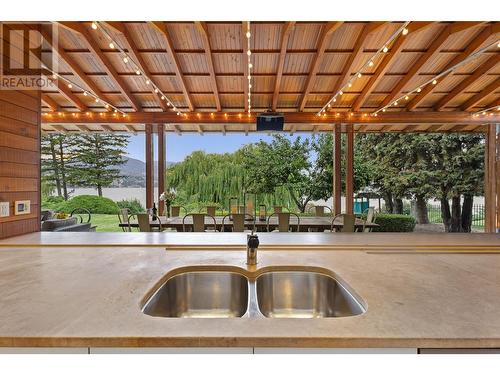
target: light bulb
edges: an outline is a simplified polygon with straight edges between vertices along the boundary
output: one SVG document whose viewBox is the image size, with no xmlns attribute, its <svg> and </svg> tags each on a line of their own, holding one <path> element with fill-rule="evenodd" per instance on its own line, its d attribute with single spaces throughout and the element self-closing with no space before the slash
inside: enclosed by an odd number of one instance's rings
<svg viewBox="0 0 500 375">
<path fill-rule="evenodd" d="M 249 69 L 252 69 L 253 68 L 253 64 L 251 63 L 248 64 Z"/>
<path fill-rule="evenodd" d="M 127 57 L 124 57 L 123 60 L 124 63 L 128 63 L 128 61 L 129 61 Z"/>
<path fill-rule="evenodd" d="M 384 46 L 383 51 L 385 53 L 389 52 L 388 51 L 388 47 L 386 46 Z"/>
<path fill-rule="evenodd" d="M 252 87 L 252 85 L 250 84 L 248 86 L 250 90 Z"/>
<path fill-rule="evenodd" d="M 95 100 L 96 103 L 99 103 L 99 99 L 97 97 Z"/>
<path fill-rule="evenodd" d="M 437 83 L 437 80 L 433 80 L 432 83 L 434 85 L 438 84 Z"/>
<path fill-rule="evenodd" d="M 370 60 L 369 62 L 369 66 L 372 67 L 373 67 L 374 64 L 373 61 Z"/>
<path fill-rule="evenodd" d="M 83 95 L 86 96 L 88 95 L 86 91 L 85 91 Z"/>
<path fill-rule="evenodd" d="M 329 102 L 328 104 L 328 108 L 331 108 L 331 104 Z"/>
<path fill-rule="evenodd" d="M 161 99 L 164 100 L 166 99 L 165 96 L 162 96 Z"/>
<path fill-rule="evenodd" d="M 251 54 L 251 50 L 248 50 L 247 53 L 248 56 L 252 55 Z"/>
<path fill-rule="evenodd" d="M 169 102 L 167 102 L 167 106 L 170 107 L 171 105 L 171 103 Z"/>
<path fill-rule="evenodd" d="M 500 48 L 500 41 L 497 45 L 498 48 Z"/>
<path fill-rule="evenodd" d="M 112 49 L 116 48 L 115 47 L 113 43 L 109 43 L 109 47 Z"/>
<path fill-rule="evenodd" d="M 150 83 L 150 81 L 148 80 L 146 80 L 146 84 L 149 85 Z"/>
<path fill-rule="evenodd" d="M 419 94 L 421 92 L 421 88 L 418 88 L 417 91 Z"/>
<path fill-rule="evenodd" d="M 247 31 L 246 36 L 248 39 L 252 36 L 251 35 L 250 31 Z"/>
<path fill-rule="evenodd" d="M 397 106 L 398 104 L 398 102 L 396 100 L 394 103 L 394 106 Z"/>
<path fill-rule="evenodd" d="M 407 28 L 403 28 L 402 33 L 403 35 L 407 35 L 409 31 Z"/>
<path fill-rule="evenodd" d="M 247 77 L 249 81 L 251 80 L 251 76 L 249 74 Z"/>
<path fill-rule="evenodd" d="M 333 98 L 333 102 L 336 102 L 336 98 Z"/>
<path fill-rule="evenodd" d="M 67 87 L 71 89 L 73 87 L 71 83 L 70 82 L 67 86 L 69 86 Z"/>
<path fill-rule="evenodd" d="M 159 90 L 156 88 L 154 90 L 155 93 L 158 93 Z"/>
<path fill-rule="evenodd" d="M 341 97 L 343 95 L 343 91 L 340 91 L 339 94 Z"/>
<path fill-rule="evenodd" d="M 141 73 L 138 69 L 136 72 L 136 75 L 140 75 Z"/>
<path fill-rule="evenodd" d="M 359 72 L 357 76 L 359 77 L 357 78 L 359 78 L 363 77 L 362 76 L 361 72 L 360 74 Z"/>
<path fill-rule="evenodd" d="M 373 115 L 376 117 L 379 115 L 376 113 Z"/>
<path fill-rule="evenodd" d="M 386 112 L 386 109 L 384 108 L 383 107 L 382 112 Z"/>
<path fill-rule="evenodd" d="M 96 23 L 94 22 L 92 22 L 91 26 L 93 30 L 96 30 L 98 27 Z"/>
<path fill-rule="evenodd" d="M 114 113 L 117 113 L 118 112 L 116 108 L 114 111 Z"/>
<path fill-rule="evenodd" d="M 409 96 L 405 96 L 405 100 L 409 100 Z"/>
<path fill-rule="evenodd" d="M 105 108 L 108 109 L 109 107 L 108 103 L 107 105 L 106 103 Z"/>
<path fill-rule="evenodd" d="M 348 85 L 349 89 L 350 88 L 352 87 L 352 83 L 349 82 Z"/>
</svg>

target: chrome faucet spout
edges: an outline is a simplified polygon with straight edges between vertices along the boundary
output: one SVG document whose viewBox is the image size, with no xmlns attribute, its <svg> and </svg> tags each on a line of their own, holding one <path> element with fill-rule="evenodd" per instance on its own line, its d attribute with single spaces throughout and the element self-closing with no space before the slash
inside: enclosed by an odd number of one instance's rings
<svg viewBox="0 0 500 375">
<path fill-rule="evenodd" d="M 246 264 L 249 265 L 256 265 L 257 263 L 257 251 L 259 244 L 259 239 L 257 235 L 252 232 L 252 234 L 248 234 L 247 237 L 247 260 Z"/>
</svg>

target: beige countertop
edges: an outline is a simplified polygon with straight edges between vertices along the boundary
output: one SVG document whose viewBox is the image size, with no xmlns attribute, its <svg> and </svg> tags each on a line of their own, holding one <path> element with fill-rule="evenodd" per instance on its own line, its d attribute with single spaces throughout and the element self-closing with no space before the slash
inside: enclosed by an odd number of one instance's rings
<svg viewBox="0 0 500 375">
<path fill-rule="evenodd" d="M 396 252 L 364 251 L 366 246 L 379 247 L 392 244 L 400 249 L 429 246 L 436 249 L 469 246 L 473 248 L 495 248 L 500 243 L 498 235 L 422 235 L 406 237 L 396 234 L 349 236 L 306 234 L 291 235 L 262 234 L 261 242 L 270 248 L 259 252 L 259 267 L 288 266 L 322 267 L 334 273 L 359 295 L 367 306 L 367 312 L 359 316 L 343 318 L 308 319 L 233 318 L 229 319 L 185 319 L 150 317 L 140 311 L 141 302 L 156 284 L 176 268 L 201 265 L 236 266 L 246 271 L 244 250 L 230 250 L 230 244 L 241 245 L 245 237 L 237 234 L 170 234 L 163 237 L 152 234 L 134 237 L 122 234 L 124 246 L 118 245 L 116 235 L 84 234 L 48 235 L 41 233 L 0 241 L 0 346 L 114 346 L 167 346 L 342 347 L 487 348 L 500 348 L 500 254 Z M 174 250 L 179 245 L 199 245 L 205 243 L 214 245 L 211 250 L 193 250 L 188 247 Z M 293 252 L 282 250 L 281 245 L 295 245 Z M 227 245 L 223 250 L 217 250 L 218 243 Z M 349 250 L 341 250 L 342 244 L 351 246 Z M 163 245 L 173 245 L 167 251 Z M 94 242 L 100 246 L 87 247 Z"/>
</svg>

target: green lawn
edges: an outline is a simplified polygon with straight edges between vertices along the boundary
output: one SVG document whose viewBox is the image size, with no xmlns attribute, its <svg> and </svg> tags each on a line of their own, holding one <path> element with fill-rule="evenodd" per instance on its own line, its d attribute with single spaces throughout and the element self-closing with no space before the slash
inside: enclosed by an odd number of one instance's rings
<svg viewBox="0 0 500 375">
<path fill-rule="evenodd" d="M 92 214 L 92 220 L 91 218 L 92 225 L 97 225 L 96 232 L 122 232 L 122 228 L 118 227 L 119 221 L 117 215 L 101 214 Z"/>
</svg>

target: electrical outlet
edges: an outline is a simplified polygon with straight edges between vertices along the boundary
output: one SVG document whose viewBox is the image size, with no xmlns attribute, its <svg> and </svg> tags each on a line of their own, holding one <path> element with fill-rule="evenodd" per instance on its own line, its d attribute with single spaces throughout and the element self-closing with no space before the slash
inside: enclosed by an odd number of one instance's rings
<svg viewBox="0 0 500 375">
<path fill-rule="evenodd" d="M 8 202 L 0 202 L 0 217 L 8 217 L 10 214 L 10 203 Z"/>
<path fill-rule="evenodd" d="M 30 213 L 30 200 L 25 200 L 23 201 L 15 201 L 15 215 L 19 215 L 28 214 Z"/>
</svg>

